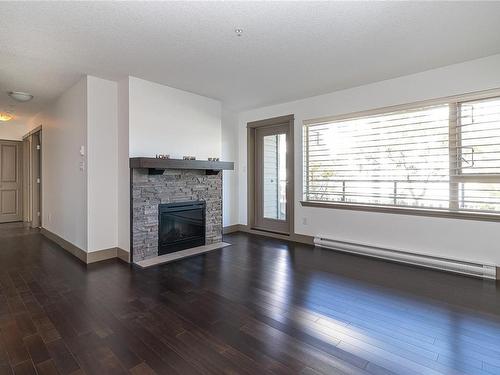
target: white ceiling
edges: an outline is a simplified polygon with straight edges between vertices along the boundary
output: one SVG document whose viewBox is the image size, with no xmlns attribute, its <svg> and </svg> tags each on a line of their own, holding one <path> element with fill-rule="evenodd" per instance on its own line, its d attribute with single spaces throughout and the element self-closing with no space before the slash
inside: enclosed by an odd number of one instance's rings
<svg viewBox="0 0 500 375">
<path fill-rule="evenodd" d="M 413 73 L 468 60 L 500 53 L 500 2 L 474 2 L 169 2 L 0 2 L 0 110 L 8 109 L 12 102 L 4 93 L 9 90 L 28 91 L 36 96 L 29 104 L 18 104 L 14 109 L 20 119 L 30 116 L 78 80 L 84 73 L 115 80 L 131 75 L 222 100 L 227 108 L 239 110 L 296 99 Z M 244 29 L 243 37 L 237 37 L 233 30 L 238 27 Z"/>
</svg>

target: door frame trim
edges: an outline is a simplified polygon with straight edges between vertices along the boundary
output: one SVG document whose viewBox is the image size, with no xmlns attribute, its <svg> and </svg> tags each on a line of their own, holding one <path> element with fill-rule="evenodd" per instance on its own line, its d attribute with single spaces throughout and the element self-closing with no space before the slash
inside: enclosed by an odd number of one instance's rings
<svg viewBox="0 0 500 375">
<path fill-rule="evenodd" d="M 289 143 L 290 153 L 289 157 L 291 164 L 288 170 L 288 188 L 291 199 L 289 206 L 289 233 L 283 235 L 290 236 L 294 234 L 294 223 L 295 193 L 294 188 L 295 184 L 294 173 L 295 166 L 294 151 L 294 114 L 291 114 L 283 116 L 275 117 L 247 123 L 247 219 L 248 227 L 254 230 L 263 230 L 255 227 L 256 200 L 255 181 L 255 158 L 256 136 L 256 129 L 264 127 L 269 127 L 279 125 L 288 124 L 290 138 Z"/>
<path fill-rule="evenodd" d="M 41 130 L 42 130 L 42 126 L 40 123 L 40 125 L 33 129 L 27 133 L 22 137 L 22 140 L 24 140 L 30 136 L 31 135 L 36 133 Z"/>
<path fill-rule="evenodd" d="M 43 151 L 42 146 L 42 130 L 40 126 L 39 129 L 31 134 L 32 144 L 31 142 L 32 152 L 30 160 L 31 180 L 30 179 L 32 199 L 31 197 L 32 206 L 31 208 L 32 212 L 31 216 L 32 216 L 31 226 L 34 228 L 38 228 L 42 226 L 42 154 Z M 41 149 L 37 149 L 37 142 Z M 39 183 L 36 181 L 40 179 Z"/>
</svg>

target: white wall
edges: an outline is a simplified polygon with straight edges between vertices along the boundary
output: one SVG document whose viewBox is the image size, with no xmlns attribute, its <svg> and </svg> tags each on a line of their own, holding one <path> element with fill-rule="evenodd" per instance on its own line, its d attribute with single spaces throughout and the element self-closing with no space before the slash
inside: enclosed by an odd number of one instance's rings
<svg viewBox="0 0 500 375">
<path fill-rule="evenodd" d="M 87 76 L 87 183 L 88 241 L 87 248 L 89 252 L 116 247 L 118 235 L 118 199 L 117 195 L 118 185 L 118 139 L 117 116 L 117 82 Z"/>
<path fill-rule="evenodd" d="M 237 122 L 237 116 L 234 112 L 222 111 L 222 145 L 221 160 L 228 161 L 233 161 L 235 164 L 235 171 L 223 171 L 223 226 L 228 226 L 238 224 L 238 160 L 238 129 L 235 125 Z"/>
<path fill-rule="evenodd" d="M 238 130 L 239 153 L 238 194 L 235 200 L 231 192 L 225 192 L 225 197 L 229 197 L 230 201 L 225 201 L 224 205 L 239 205 L 239 223 L 247 224 L 246 186 L 247 176 L 247 157 L 246 122 L 290 114 L 295 114 L 295 233 L 314 236 L 320 234 L 349 241 L 357 241 L 404 250 L 424 252 L 446 257 L 451 257 L 500 265 L 500 234 L 498 223 L 439 218 L 434 218 L 318 208 L 302 207 L 299 202 L 302 198 L 302 120 L 348 113 L 483 90 L 500 87 L 500 54 L 490 57 L 350 89 L 305 99 L 239 113 Z"/>
<path fill-rule="evenodd" d="M 42 124 L 42 226 L 52 232 L 85 251 L 95 251 L 117 246 L 117 204 L 118 165 L 117 140 L 117 83 L 90 76 L 85 76 L 77 83 L 31 120 L 31 129 Z M 81 156 L 81 146 L 85 152 Z"/>
<path fill-rule="evenodd" d="M 87 150 L 87 78 L 84 77 L 44 110 L 32 119 L 32 128 L 42 124 L 42 202 L 43 212 L 42 221 L 43 227 L 82 249 L 87 250 L 87 177 L 86 168 L 80 170 L 80 162 L 86 163 L 86 156 L 80 156 L 80 147 L 84 146 Z"/>
<path fill-rule="evenodd" d="M 117 183 L 118 213 L 117 221 L 118 225 L 118 235 L 117 244 L 122 250 L 130 251 L 130 180 L 129 157 L 129 79 L 127 78 L 118 82 L 118 120 L 117 139 L 118 143 L 117 147 L 118 165 Z"/>
<path fill-rule="evenodd" d="M 23 136 L 29 132 L 30 128 L 29 124 L 19 123 L 12 120 L 8 122 L 0 122 L 0 140 L 11 140 L 18 141 L 22 140 Z"/>
<path fill-rule="evenodd" d="M 192 155 L 205 160 L 209 157 L 221 157 L 221 105 L 219 101 L 159 84 L 132 77 L 129 77 L 129 124 L 130 156 L 146 156 L 153 157 L 157 154 L 168 154 L 173 158 L 181 158 L 187 155 Z"/>
</svg>

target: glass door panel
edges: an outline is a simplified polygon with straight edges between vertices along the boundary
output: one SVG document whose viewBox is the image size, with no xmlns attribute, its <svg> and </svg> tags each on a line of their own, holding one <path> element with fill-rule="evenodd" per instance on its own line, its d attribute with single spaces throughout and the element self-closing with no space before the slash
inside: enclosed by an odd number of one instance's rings
<svg viewBox="0 0 500 375">
<path fill-rule="evenodd" d="M 280 220 L 286 220 L 286 186 L 287 182 L 286 167 L 286 134 L 276 134 L 263 137 L 263 159 L 264 163 L 263 168 L 263 209 L 264 218 Z"/>
</svg>

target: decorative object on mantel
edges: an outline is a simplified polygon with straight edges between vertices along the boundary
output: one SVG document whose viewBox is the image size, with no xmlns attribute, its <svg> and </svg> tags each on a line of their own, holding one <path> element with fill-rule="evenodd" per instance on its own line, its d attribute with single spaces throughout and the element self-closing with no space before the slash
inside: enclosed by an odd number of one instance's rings
<svg viewBox="0 0 500 375">
<path fill-rule="evenodd" d="M 194 156 L 183 156 L 183 160 L 196 160 L 196 157 Z"/>
<path fill-rule="evenodd" d="M 208 161 L 218 161 L 221 160 L 217 157 L 210 157 L 209 156 Z"/>
<path fill-rule="evenodd" d="M 170 159 L 170 155 L 166 154 L 156 154 L 156 158 L 159 159 Z"/>
</svg>

